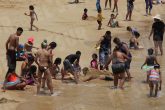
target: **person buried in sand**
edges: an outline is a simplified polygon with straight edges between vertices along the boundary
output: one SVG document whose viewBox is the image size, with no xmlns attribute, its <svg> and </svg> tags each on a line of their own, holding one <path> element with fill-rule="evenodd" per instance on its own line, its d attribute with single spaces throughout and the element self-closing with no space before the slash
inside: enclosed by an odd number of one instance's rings
<svg viewBox="0 0 165 110">
<path fill-rule="evenodd" d="M 35 61 L 38 66 L 38 79 L 37 90 L 37 94 L 41 93 L 40 92 L 41 84 L 42 77 L 44 73 L 44 75 L 47 81 L 47 86 L 49 89 L 52 96 L 54 92 L 53 93 L 53 88 L 51 75 L 49 67 L 50 67 L 50 64 L 52 64 L 51 55 L 47 50 L 46 47 L 47 49 L 47 44 L 44 42 L 42 42 L 41 45 L 41 49 L 38 50 L 36 54 Z"/>
<path fill-rule="evenodd" d="M 72 54 L 67 56 L 64 61 L 63 63 L 64 67 L 61 69 L 62 79 L 63 82 L 65 75 L 67 75 L 67 73 L 71 73 L 74 77 L 76 85 L 77 83 L 78 85 L 78 74 L 75 69 L 74 67 L 74 63 L 75 65 L 78 61 L 78 65 L 79 64 L 81 53 L 80 51 L 77 51 L 76 54 Z"/>
<path fill-rule="evenodd" d="M 16 66 L 16 51 L 18 50 L 19 44 L 19 38 L 23 32 L 23 30 L 20 26 L 18 29 L 17 27 L 17 32 L 15 34 L 11 34 L 6 43 L 6 54 L 8 66 L 8 70 L 6 74 L 4 83 L 3 88 L 4 93 L 5 91 L 5 87 L 7 79 L 7 78 L 10 74 L 11 73 L 15 72 Z"/>
<path fill-rule="evenodd" d="M 29 6 L 30 13 L 29 14 L 25 13 L 23 13 L 27 16 L 30 16 L 31 21 L 30 22 L 30 31 L 33 31 L 33 27 L 36 28 L 37 32 L 38 30 L 38 26 L 37 28 L 34 24 L 35 18 L 36 18 L 38 22 L 38 17 L 35 11 L 34 10 L 34 6 L 32 5 Z"/>
</svg>

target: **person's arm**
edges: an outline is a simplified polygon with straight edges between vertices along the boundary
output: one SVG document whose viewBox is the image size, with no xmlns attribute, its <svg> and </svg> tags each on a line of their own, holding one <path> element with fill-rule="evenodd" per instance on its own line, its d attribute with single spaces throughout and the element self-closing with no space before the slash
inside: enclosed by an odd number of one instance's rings
<svg viewBox="0 0 165 110">
<path fill-rule="evenodd" d="M 150 37 L 153 35 L 154 29 L 152 27 L 152 29 L 148 38 L 149 38 L 150 41 Z"/>
<path fill-rule="evenodd" d="M 118 15 L 118 12 L 114 18 L 116 19 Z"/>
<path fill-rule="evenodd" d="M 52 49 L 48 56 L 50 64 L 51 67 L 53 64 L 53 58 Z"/>
<path fill-rule="evenodd" d="M 31 16 L 31 11 L 29 14 L 25 13 L 23 13 L 27 16 Z"/>
<path fill-rule="evenodd" d="M 146 59 L 144 63 L 141 67 L 142 70 L 143 66 L 147 64 L 147 58 L 148 60 L 147 56 Z"/>
<path fill-rule="evenodd" d="M 125 59 L 129 60 L 130 59 L 126 54 L 122 53 L 124 58 Z"/>
<path fill-rule="evenodd" d="M 34 12 L 35 15 L 38 22 L 38 14 L 37 16 L 36 12 Z"/>
<path fill-rule="evenodd" d="M 129 49 L 124 43 L 124 47 L 126 51 L 127 55 L 129 55 L 130 51 L 129 53 Z"/>
<path fill-rule="evenodd" d="M 96 47 L 98 47 L 102 41 L 103 39 L 103 35 L 97 43 L 96 42 Z"/>
<path fill-rule="evenodd" d="M 18 52 L 19 49 L 19 37 L 16 37 L 16 46 Z"/>
<path fill-rule="evenodd" d="M 159 65 L 158 61 L 155 55 L 155 63 Z"/>
<path fill-rule="evenodd" d="M 26 67 L 26 63 L 24 61 L 21 66 L 21 73 L 20 71 L 21 75 L 22 77 L 23 75 L 23 73 L 22 72 L 25 67 Z"/>
</svg>

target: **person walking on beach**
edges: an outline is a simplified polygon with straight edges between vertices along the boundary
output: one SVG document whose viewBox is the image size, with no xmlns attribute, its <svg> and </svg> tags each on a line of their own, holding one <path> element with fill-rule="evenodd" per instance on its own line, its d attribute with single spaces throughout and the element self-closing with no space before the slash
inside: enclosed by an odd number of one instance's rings
<svg viewBox="0 0 165 110">
<path fill-rule="evenodd" d="M 98 30 L 101 30 L 102 25 L 102 21 L 104 18 L 102 15 L 102 10 L 98 10 L 97 21 L 97 22 L 99 26 L 98 25 Z"/>
<path fill-rule="evenodd" d="M 23 33 L 23 29 L 21 27 L 17 28 L 17 29 L 16 33 L 12 34 L 11 34 L 6 43 L 6 55 L 8 67 L 8 70 L 6 74 L 4 83 L 3 88 L 5 93 L 6 81 L 7 83 L 7 78 L 10 74 L 11 73 L 15 72 L 16 66 L 16 51 L 18 50 L 19 44 L 19 38 L 22 34 Z"/>
<path fill-rule="evenodd" d="M 35 61 L 38 66 L 38 77 L 37 90 L 37 94 L 40 94 L 41 82 L 43 74 L 44 74 L 45 77 L 47 82 L 47 86 L 49 89 L 52 96 L 54 92 L 53 93 L 53 88 L 51 75 L 50 70 L 50 65 L 54 64 L 53 63 L 51 55 L 47 50 L 46 47 L 47 49 L 47 44 L 44 42 L 42 42 L 41 47 L 42 48 L 38 50 L 36 54 Z"/>
<path fill-rule="evenodd" d="M 152 5 L 152 0 L 145 0 L 146 6 L 146 16 L 149 15 L 151 15 L 151 11 L 153 6 Z"/>
<path fill-rule="evenodd" d="M 114 7 L 112 12 L 116 11 L 114 10 L 116 9 L 117 14 L 118 12 L 118 0 L 114 0 Z"/>
<path fill-rule="evenodd" d="M 115 37 L 113 41 L 119 49 L 120 51 L 121 52 L 125 54 L 129 57 L 129 59 L 125 61 L 125 67 L 128 79 L 129 82 L 131 79 L 131 75 L 129 69 L 130 69 L 130 65 L 132 60 L 132 56 L 130 52 L 127 44 L 123 42 L 121 42 L 119 38 L 116 37 L 116 39 Z"/>
<path fill-rule="evenodd" d="M 150 38 L 153 34 L 153 38 L 155 50 L 155 54 L 158 55 L 158 47 L 160 49 L 161 55 L 162 57 L 163 53 L 163 45 L 162 47 L 164 33 L 165 31 L 165 25 L 163 21 L 161 19 L 160 15 L 156 15 L 156 16 L 152 18 L 154 18 L 154 22 L 152 26 L 152 29 L 150 33 L 149 38 L 150 40 Z"/>
<path fill-rule="evenodd" d="M 107 7 L 108 1 L 109 1 L 109 6 L 111 10 L 111 2 L 112 0 L 106 0 L 105 1 L 105 9 L 107 9 Z"/>
<path fill-rule="evenodd" d="M 132 12 L 134 8 L 134 1 L 136 0 L 127 0 L 127 9 L 126 20 L 127 20 L 129 16 L 129 21 L 131 21 L 132 13 Z"/>
<path fill-rule="evenodd" d="M 119 87 L 120 89 L 124 89 L 123 87 L 125 80 L 125 62 L 126 58 L 128 61 L 129 57 L 127 55 L 121 52 L 120 53 L 120 49 L 119 47 L 115 47 L 115 50 L 114 48 L 113 52 L 110 57 L 107 63 L 104 68 L 107 68 L 108 66 L 111 62 L 112 60 L 112 70 L 114 77 L 114 89 L 117 89 L 118 85 L 119 76 L 120 78 L 121 76 L 120 84 L 119 82 Z"/>
<path fill-rule="evenodd" d="M 37 32 L 38 30 L 38 26 L 37 28 L 34 24 L 35 18 L 36 18 L 38 22 L 38 18 L 36 12 L 34 10 L 34 6 L 32 5 L 29 6 L 30 13 L 29 14 L 25 13 L 26 16 L 30 16 L 31 21 L 30 22 L 30 31 L 33 31 L 33 27 L 36 28 Z"/>
<path fill-rule="evenodd" d="M 101 38 L 96 45 L 96 47 L 100 45 L 99 54 L 99 60 L 100 66 L 100 70 L 103 70 L 103 68 L 107 62 L 108 59 L 110 54 L 111 54 L 111 40 L 112 36 L 111 38 L 111 32 L 110 31 L 106 31 L 105 35 L 101 37 Z M 106 69 L 108 70 L 108 66 Z"/>
</svg>

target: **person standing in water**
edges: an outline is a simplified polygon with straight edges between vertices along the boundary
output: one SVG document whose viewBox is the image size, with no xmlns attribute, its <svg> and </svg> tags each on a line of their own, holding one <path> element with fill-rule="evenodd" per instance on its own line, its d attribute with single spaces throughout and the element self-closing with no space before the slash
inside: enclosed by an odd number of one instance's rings
<svg viewBox="0 0 165 110">
<path fill-rule="evenodd" d="M 105 1 L 105 9 L 107 9 L 107 7 L 108 1 L 109 1 L 109 6 L 111 10 L 111 2 L 112 0 L 106 0 Z"/>
<path fill-rule="evenodd" d="M 161 55 L 162 57 L 163 53 L 163 45 L 162 47 L 164 33 L 165 31 L 165 25 L 163 21 L 161 19 L 160 15 L 156 15 L 156 16 L 152 18 L 154 18 L 154 22 L 152 26 L 152 29 L 149 36 L 149 41 L 150 39 L 150 38 L 153 34 L 153 38 L 155 50 L 155 54 L 158 55 L 158 47 L 160 49 Z"/>
<path fill-rule="evenodd" d="M 5 93 L 6 81 L 7 83 L 7 77 L 11 74 L 9 73 L 14 73 L 16 68 L 16 51 L 18 50 L 19 46 L 19 38 L 23 32 L 23 30 L 20 26 L 19 29 L 18 27 L 16 33 L 12 34 L 11 34 L 6 43 L 6 55 L 8 67 L 8 70 L 6 74 L 4 83 L 3 88 Z"/>
<path fill-rule="evenodd" d="M 121 52 L 125 54 L 129 57 L 129 59 L 125 61 L 125 67 L 128 79 L 129 82 L 131 79 L 131 75 L 129 69 L 130 71 L 130 65 L 132 60 L 132 56 L 130 52 L 127 44 L 123 42 L 121 42 L 119 38 L 116 37 L 116 39 L 115 37 L 113 41 L 119 49 L 120 51 Z"/>
<path fill-rule="evenodd" d="M 26 16 L 30 16 L 31 21 L 30 22 L 30 31 L 33 31 L 33 27 L 36 28 L 37 32 L 38 30 L 38 26 L 37 28 L 34 24 L 35 18 L 36 18 L 38 22 L 38 17 L 35 11 L 34 10 L 34 6 L 32 5 L 29 6 L 30 13 L 29 14 L 25 13 Z"/>
<path fill-rule="evenodd" d="M 111 40 L 112 36 L 111 38 L 111 32 L 110 31 L 106 31 L 105 35 L 102 37 L 101 38 L 96 45 L 96 47 L 100 45 L 99 54 L 99 60 L 100 66 L 100 70 L 103 70 L 103 68 L 107 62 L 109 56 L 111 52 Z M 106 69 L 108 70 L 108 66 Z"/>
<path fill-rule="evenodd" d="M 52 56 L 47 50 L 47 44 L 44 42 L 42 42 L 41 47 L 42 48 L 38 50 L 36 54 L 35 61 L 38 66 L 38 77 L 37 90 L 37 94 L 41 93 L 40 92 L 41 84 L 42 77 L 44 73 L 44 75 L 47 81 L 47 86 L 49 89 L 52 96 L 54 92 L 53 89 L 52 80 L 50 70 L 50 65 L 54 64 L 52 63 L 52 59 L 51 55 Z"/>
</svg>

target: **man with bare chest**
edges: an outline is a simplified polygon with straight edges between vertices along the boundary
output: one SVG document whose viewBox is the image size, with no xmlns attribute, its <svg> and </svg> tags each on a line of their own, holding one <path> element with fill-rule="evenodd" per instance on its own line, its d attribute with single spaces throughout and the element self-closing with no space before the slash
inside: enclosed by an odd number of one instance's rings
<svg viewBox="0 0 165 110">
<path fill-rule="evenodd" d="M 41 45 L 41 48 L 43 49 L 40 49 L 37 51 L 35 61 L 38 66 L 38 79 L 37 90 L 37 94 L 41 93 L 40 92 L 41 85 L 42 75 L 44 74 L 45 77 L 47 82 L 47 86 L 49 89 L 52 96 L 53 92 L 53 88 L 51 75 L 50 70 L 50 65 L 52 65 L 52 63 L 51 54 L 47 51 L 46 47 L 47 49 L 47 44 L 43 42 Z"/>
<path fill-rule="evenodd" d="M 4 83 L 3 88 L 5 92 L 5 89 L 7 78 L 11 72 L 12 73 L 15 72 L 16 66 L 16 51 L 18 50 L 19 44 L 19 38 L 23 32 L 23 30 L 20 26 L 18 29 L 17 27 L 17 32 L 13 34 L 11 34 L 6 43 L 6 53 L 8 68 L 7 74 L 6 74 Z"/>
</svg>

